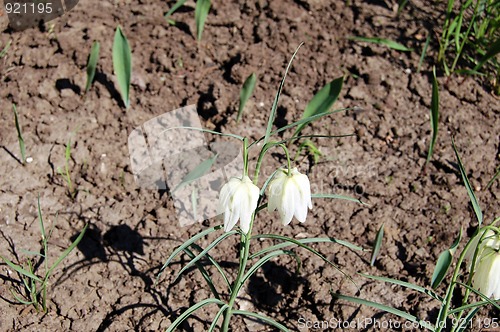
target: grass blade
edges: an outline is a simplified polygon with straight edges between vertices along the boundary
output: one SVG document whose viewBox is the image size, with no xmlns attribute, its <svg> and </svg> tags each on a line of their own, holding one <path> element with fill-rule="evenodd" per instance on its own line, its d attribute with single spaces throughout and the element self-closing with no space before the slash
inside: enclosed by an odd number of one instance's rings
<svg viewBox="0 0 500 332">
<path fill-rule="evenodd" d="M 175 25 L 175 21 L 169 19 L 169 15 L 170 16 L 186 2 L 188 0 L 178 0 L 174 5 L 164 16 L 164 17 L 167 21 L 170 24 Z"/>
<path fill-rule="evenodd" d="M 421 67 L 425 58 L 430 41 L 431 37 L 431 34 L 429 34 L 427 38 L 423 48 L 422 51 L 419 61 L 417 69 L 417 73 L 420 73 Z"/>
<path fill-rule="evenodd" d="M 177 326 L 190 316 L 191 314 L 200 308 L 206 305 L 211 304 L 216 304 L 220 306 L 224 306 L 226 304 L 220 300 L 214 298 L 210 298 L 201 301 L 195 304 L 184 311 L 169 327 L 166 331 L 167 332 L 174 332 L 177 327 Z"/>
<path fill-rule="evenodd" d="M 452 140 L 452 146 L 456 156 L 461 176 L 466 188 L 469 197 L 479 224 L 479 226 L 481 226 L 483 219 L 483 214 L 480 207 L 471 185 L 467 177 L 467 174 L 459 155 L 453 139 Z"/>
<path fill-rule="evenodd" d="M 371 267 L 372 266 L 374 266 L 375 261 L 380 251 L 382 243 L 384 231 L 384 224 L 382 224 L 377 233 L 375 241 L 373 248 L 372 254 L 370 262 Z"/>
<path fill-rule="evenodd" d="M 61 255 L 46 273 L 45 278 L 46 279 L 49 277 L 52 272 L 69 254 L 79 243 L 83 238 L 87 229 L 88 225 L 87 223 L 79 235 L 73 242 Z"/>
<path fill-rule="evenodd" d="M 186 241 L 176 249 L 175 249 L 164 264 L 160 270 L 159 274 L 157 276 L 155 282 L 155 286 L 158 281 L 163 271 L 177 255 L 183 251 L 200 238 L 201 238 L 209 234 L 222 228 L 224 226 L 222 225 L 218 225 L 213 227 L 212 227 L 205 230 L 197 234 Z"/>
<path fill-rule="evenodd" d="M 438 131 L 439 109 L 439 96 L 438 83 L 436 77 L 435 66 L 433 69 L 432 93 L 431 99 L 430 120 L 432 132 L 432 136 L 427 157 L 426 164 L 429 162 L 432 156 L 437 139 Z"/>
<path fill-rule="evenodd" d="M 236 289 L 236 292 L 238 292 L 240 287 L 261 267 L 266 263 L 273 258 L 284 254 L 292 256 L 296 254 L 291 251 L 287 250 L 277 250 L 268 254 L 261 258 L 251 267 L 248 270 L 242 278 L 239 285 Z"/>
<path fill-rule="evenodd" d="M 245 81 L 243 85 L 242 89 L 240 93 L 240 101 L 237 118 L 237 122 L 239 122 L 240 121 L 243 114 L 244 107 L 254 90 L 256 82 L 256 77 L 255 73 L 252 73 Z"/>
<path fill-rule="evenodd" d="M 132 65 L 132 58 L 131 51 L 129 43 L 127 39 L 123 33 L 120 26 L 117 26 L 114 38 L 112 55 L 114 72 L 117 77 L 118 84 L 123 101 L 126 108 L 130 107 L 129 92 L 131 79 Z"/>
<path fill-rule="evenodd" d="M 370 279 L 386 282 L 404 287 L 410 289 L 414 290 L 427 295 L 441 302 L 443 302 L 443 298 L 441 297 L 433 291 L 423 287 L 410 283 L 390 278 L 384 277 L 375 276 L 362 273 L 359 273 L 360 275 Z"/>
<path fill-rule="evenodd" d="M 23 165 L 26 161 L 26 151 L 24 139 L 22 135 L 22 132 L 21 127 L 19 122 L 17 109 L 15 104 L 12 104 L 14 116 L 16 131 L 17 131 L 19 146 L 20 147 L 21 159 Z"/>
<path fill-rule="evenodd" d="M 494 300 L 491 299 L 479 291 L 472 287 L 460 282 L 458 282 L 456 283 L 462 286 L 481 297 L 484 301 L 493 306 L 498 310 L 500 310 L 500 303 L 498 303 Z"/>
<path fill-rule="evenodd" d="M 100 43 L 94 40 L 88 60 L 87 65 L 87 79 L 85 88 L 85 92 L 86 94 L 89 90 L 94 79 L 98 60 L 99 59 Z"/>
<path fill-rule="evenodd" d="M 363 37 L 355 36 L 353 37 L 349 37 L 348 39 L 356 41 L 366 42 L 373 43 L 386 46 L 392 49 L 400 51 L 409 52 L 413 51 L 414 50 L 392 40 L 382 38 L 374 37 L 373 38 L 367 37 Z"/>
<path fill-rule="evenodd" d="M 12 41 L 10 39 L 6 44 L 4 48 L 0 52 L 0 59 L 4 57 L 7 53 L 10 47 Z"/>
<path fill-rule="evenodd" d="M 436 289 L 445 277 L 448 270 L 452 263 L 453 256 L 462 238 L 462 229 L 461 229 L 458 237 L 451 246 L 450 248 L 442 252 L 439 257 L 436 264 L 431 280 L 431 288 Z"/>
<path fill-rule="evenodd" d="M 226 304 L 224 304 L 219 310 L 215 316 L 210 327 L 207 332 L 213 332 L 215 329 L 217 325 L 217 322 L 221 315 L 223 314 L 225 310 L 227 310 L 229 306 Z"/>
<path fill-rule="evenodd" d="M 414 316 L 408 313 L 395 308 L 378 303 L 363 299 L 355 297 L 348 296 L 332 292 L 332 296 L 338 299 L 347 301 L 367 306 L 384 311 L 395 315 L 410 321 L 415 322 L 428 329 L 434 332 L 434 329 L 428 322 L 421 320 Z"/>
<path fill-rule="evenodd" d="M 247 316 L 261 320 L 266 323 L 275 327 L 282 331 L 288 332 L 289 330 L 283 325 L 277 322 L 271 318 L 257 313 L 241 310 L 235 310 L 231 312 L 236 315 L 243 315 Z"/>
<path fill-rule="evenodd" d="M 31 272 L 27 270 L 26 270 L 20 266 L 13 263 L 11 261 L 4 257 L 0 255 L 0 258 L 5 261 L 6 264 L 14 270 L 20 274 L 25 276 L 31 279 L 31 280 L 35 280 L 41 283 L 43 281 L 42 280 Z"/>
<path fill-rule="evenodd" d="M 272 106 L 270 115 L 268 121 L 266 131 L 266 133 L 264 137 L 264 144 L 268 143 L 270 138 L 271 134 L 272 127 L 275 119 L 277 108 L 279 100 L 288 72 L 295 57 L 303 43 L 300 43 L 293 54 L 285 70 L 284 76 L 283 77 L 281 81 Z"/>
<path fill-rule="evenodd" d="M 196 261 L 195 265 L 198 269 L 207 283 L 215 298 L 220 299 L 220 296 L 209 274 L 202 264 Z M 185 248 L 184 250 L 188 256 L 192 259 L 196 257 L 196 256 L 189 248 Z"/>
<path fill-rule="evenodd" d="M 206 254 L 206 257 L 211 264 L 216 268 L 221 275 L 225 282 L 228 287 L 229 291 L 231 288 L 231 284 L 228 279 L 224 271 L 220 265 L 210 254 Z M 200 252 L 203 250 L 200 246 L 195 243 L 194 242 L 191 246 Z M 196 256 L 194 255 L 191 257 L 190 258 L 192 259 Z"/>
<path fill-rule="evenodd" d="M 474 68 L 474 70 L 478 70 L 490 59 L 496 55 L 500 53 L 500 38 L 498 38 L 490 47 L 485 55 Z"/>
<path fill-rule="evenodd" d="M 202 251 L 193 259 L 186 265 L 185 265 L 177 275 L 175 279 L 176 280 L 177 280 L 179 276 L 183 274 L 186 270 L 192 266 L 202 258 L 213 248 L 222 241 L 226 238 L 233 235 L 238 233 L 238 231 L 234 230 L 223 234 L 216 239 Z"/>
<path fill-rule="evenodd" d="M 461 322 L 456 331 L 459 332 L 465 331 L 468 330 L 471 325 L 471 321 L 472 319 L 482 307 L 479 306 L 470 311 L 464 318 L 460 320 Z"/>
<path fill-rule="evenodd" d="M 197 34 L 197 40 L 200 41 L 201 39 L 204 28 L 205 22 L 209 12 L 211 4 L 211 0 L 197 0 L 196 2 L 195 13 L 195 19 Z"/>
<path fill-rule="evenodd" d="M 327 84 L 316 93 L 306 107 L 304 112 L 301 118 L 308 118 L 315 115 L 327 113 L 338 98 L 340 94 L 342 87 L 344 78 L 342 77 L 337 78 Z M 293 136 L 298 136 L 302 129 L 309 123 L 302 123 L 296 130 Z"/>
<path fill-rule="evenodd" d="M 363 248 L 345 241 L 332 238 L 309 238 L 305 239 L 296 240 L 302 244 L 315 243 L 333 243 L 342 245 L 347 247 L 352 250 L 361 251 L 365 250 Z M 252 259 L 262 255 L 268 252 L 273 251 L 295 245 L 294 243 L 284 242 L 285 243 L 280 243 L 263 249 L 251 255 L 249 259 Z M 264 234 L 265 235 L 255 235 L 251 237 L 255 238 L 270 238 Z"/>
<path fill-rule="evenodd" d="M 494 182 L 498 177 L 500 174 L 500 165 L 497 169 L 497 170 L 495 174 L 492 178 L 488 183 L 486 187 L 486 189 L 488 189 L 492 186 Z"/>
</svg>

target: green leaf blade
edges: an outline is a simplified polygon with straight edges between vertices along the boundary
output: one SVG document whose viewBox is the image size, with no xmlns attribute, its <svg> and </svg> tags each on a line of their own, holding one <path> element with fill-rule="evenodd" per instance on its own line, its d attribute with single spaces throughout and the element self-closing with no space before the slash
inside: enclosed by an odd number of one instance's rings
<svg viewBox="0 0 500 332">
<path fill-rule="evenodd" d="M 242 89 L 240 93 L 240 101 L 237 118 L 237 122 L 239 122 L 240 121 L 243 114 L 243 111 L 246 104 L 253 92 L 256 84 L 256 77 L 255 73 L 252 73 L 252 74 L 248 76 L 243 85 Z"/>
<path fill-rule="evenodd" d="M 131 51 L 129 43 L 127 39 L 123 33 L 120 26 L 117 26 L 114 38 L 112 55 L 114 72 L 117 77 L 118 84 L 123 101 L 126 108 L 130 107 L 130 102 L 129 95 L 131 79 L 132 67 L 132 58 Z"/>
<path fill-rule="evenodd" d="M 209 12 L 211 5 L 211 1 L 209 0 L 197 0 L 196 2 L 195 13 L 195 21 L 197 33 L 197 40 L 200 41 L 201 39 L 204 28 L 205 22 Z"/>
<path fill-rule="evenodd" d="M 304 112 L 301 119 L 309 118 L 316 115 L 326 114 L 330 109 L 338 98 L 340 94 L 343 84 L 344 76 L 337 78 L 327 84 L 323 87 L 315 94 L 306 107 Z M 295 132 L 294 136 L 298 136 L 302 130 L 308 123 L 306 122 L 298 127 Z"/>
<path fill-rule="evenodd" d="M 380 251 L 383 239 L 384 231 L 384 224 L 382 224 L 379 229 L 377 233 L 373 248 L 372 254 L 370 262 L 370 265 L 373 266 Z"/>
<path fill-rule="evenodd" d="M 401 44 L 389 39 L 380 38 L 376 37 L 362 37 L 357 36 L 353 37 L 349 37 L 349 39 L 356 41 L 366 42 L 373 43 L 386 46 L 397 51 L 410 52 L 414 50 Z"/>
<path fill-rule="evenodd" d="M 95 76 L 100 49 L 100 43 L 94 40 L 88 60 L 87 65 L 87 79 L 85 88 L 85 92 L 86 94 L 89 90 L 91 86 Z"/>
<path fill-rule="evenodd" d="M 14 116 L 16 130 L 17 132 L 19 145 L 21 156 L 21 161 L 23 165 L 26 161 L 26 151 L 24 139 L 22 134 L 22 130 L 19 121 L 17 109 L 15 104 L 12 104 Z"/>
<path fill-rule="evenodd" d="M 438 83 L 436 77 L 435 66 L 433 69 L 432 93 L 431 99 L 430 120 L 432 132 L 432 136 L 429 147 L 426 163 L 427 164 L 430 160 L 432 156 L 437 139 L 438 133 L 439 109 L 439 92 Z"/>
<path fill-rule="evenodd" d="M 442 252 L 438 258 L 431 280 L 431 286 L 434 290 L 440 285 L 451 265 L 453 260 L 453 256 L 459 244 L 462 237 L 462 229 L 459 234 L 459 235 L 450 248 Z"/>
</svg>

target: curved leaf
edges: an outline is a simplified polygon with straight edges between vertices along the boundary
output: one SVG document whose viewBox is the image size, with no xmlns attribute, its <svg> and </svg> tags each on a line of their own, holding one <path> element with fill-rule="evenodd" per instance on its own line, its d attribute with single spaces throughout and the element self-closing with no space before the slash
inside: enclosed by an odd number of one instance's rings
<svg viewBox="0 0 500 332">
<path fill-rule="evenodd" d="M 240 315 L 244 315 L 261 320 L 268 324 L 273 326 L 277 328 L 282 331 L 288 332 L 289 330 L 283 325 L 277 322 L 271 318 L 266 316 L 251 312 L 247 311 L 239 310 L 235 310 L 231 312 L 234 314 Z"/>
<path fill-rule="evenodd" d="M 94 79 L 97 65 L 97 63 L 99 56 L 100 47 L 100 43 L 94 40 L 88 60 L 87 65 L 87 79 L 85 88 L 85 92 L 86 94 L 89 90 Z"/>
<path fill-rule="evenodd" d="M 119 88 L 125 107 L 127 108 L 130 106 L 129 93 L 131 79 L 132 67 L 132 58 L 131 51 L 129 43 L 127 39 L 123 33 L 120 26 L 118 26 L 115 33 L 112 52 L 113 64 L 114 71 L 117 78 Z"/>
<path fill-rule="evenodd" d="M 174 332 L 177 327 L 177 326 L 190 316 L 191 314 L 200 308 L 206 305 L 211 304 L 217 304 L 221 306 L 225 306 L 225 303 L 220 300 L 214 298 L 210 298 L 201 301 L 195 304 L 182 313 L 169 327 L 166 331 L 169 332 Z"/>
</svg>

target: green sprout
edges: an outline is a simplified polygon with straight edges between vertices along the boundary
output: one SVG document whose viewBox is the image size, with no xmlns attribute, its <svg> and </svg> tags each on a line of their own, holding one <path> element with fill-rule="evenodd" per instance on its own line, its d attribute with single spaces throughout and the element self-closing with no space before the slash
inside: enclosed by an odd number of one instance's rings
<svg viewBox="0 0 500 332">
<path fill-rule="evenodd" d="M 122 100 L 127 109 L 130 105 L 130 97 L 129 95 L 132 71 L 132 56 L 130 47 L 129 43 L 127 39 L 123 33 L 120 26 L 118 26 L 115 33 L 113 45 L 113 50 L 112 54 L 114 71 L 117 78 L 119 89 L 121 94 Z"/>
<path fill-rule="evenodd" d="M 28 251 L 24 251 L 28 254 L 38 258 L 39 262 L 35 263 L 35 259 L 28 259 L 24 265 L 14 263 L 0 254 L 0 258 L 12 269 L 17 273 L 24 289 L 10 288 L 11 295 L 21 304 L 28 305 L 33 305 L 37 311 L 47 312 L 47 294 L 49 283 L 49 279 L 56 268 L 72 251 L 82 239 L 84 235 L 88 225 L 85 226 L 79 235 L 69 247 L 61 253 L 57 260 L 51 266 L 49 263 L 49 246 L 48 244 L 53 228 L 47 234 L 43 220 L 40 204 L 40 200 L 38 197 L 38 216 L 40 227 L 42 248 L 40 252 Z M 43 262 L 44 272 L 40 274 L 37 267 L 42 265 Z"/>
<path fill-rule="evenodd" d="M 19 145 L 21 156 L 21 163 L 25 165 L 26 159 L 26 151 L 24 139 L 22 135 L 22 132 L 21 127 L 19 122 L 17 109 L 15 104 L 12 104 L 14 116 L 15 124 L 16 129 L 18 138 Z"/>
</svg>

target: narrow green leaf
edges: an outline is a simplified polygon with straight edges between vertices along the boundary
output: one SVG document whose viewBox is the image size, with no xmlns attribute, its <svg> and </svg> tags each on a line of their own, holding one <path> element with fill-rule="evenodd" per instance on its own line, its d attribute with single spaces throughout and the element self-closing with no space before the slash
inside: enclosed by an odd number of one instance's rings
<svg viewBox="0 0 500 332">
<path fill-rule="evenodd" d="M 368 306 L 373 308 L 387 312 L 395 315 L 410 321 L 418 323 L 421 326 L 430 330 L 430 331 L 434 331 L 434 328 L 427 322 L 423 320 L 418 319 L 417 317 L 412 315 L 408 313 L 395 308 L 378 303 L 363 299 L 340 294 L 332 292 L 332 296 L 341 300 L 345 300 L 350 302 Z"/>
<path fill-rule="evenodd" d="M 402 281 L 395 279 L 384 277 L 375 276 L 362 273 L 359 273 L 360 275 L 370 279 L 386 282 L 397 285 L 414 290 L 427 295 L 441 302 L 443 302 L 443 298 L 431 290 L 414 284 Z"/>
<path fill-rule="evenodd" d="M 222 228 L 224 226 L 222 225 L 218 225 L 213 227 L 212 227 L 205 230 L 197 234 L 186 241 L 176 249 L 175 249 L 166 261 L 160 270 L 160 271 L 157 276 L 155 282 L 155 286 L 161 276 L 163 271 L 177 255 L 183 251 L 196 241 L 201 238 L 209 234 Z"/>
<path fill-rule="evenodd" d="M 464 183 L 470 200 L 473 207 L 473 209 L 478 220 L 479 225 L 480 227 L 483 221 L 483 214 L 480 207 L 471 185 L 467 177 L 467 174 L 464 166 L 461 160 L 456 147 L 453 138 L 452 141 L 452 146 L 456 156 L 458 164 L 462 179 Z"/>
<path fill-rule="evenodd" d="M 195 15 L 195 19 L 197 34 L 197 40 L 200 41 L 201 39 L 204 28 L 205 22 L 209 12 L 211 4 L 211 0 L 197 0 L 196 2 Z"/>
<path fill-rule="evenodd" d="M 442 252 L 439 257 L 436 264 L 431 280 L 431 286 L 434 290 L 438 287 L 446 275 L 447 272 L 452 263 L 453 256 L 462 238 L 462 230 L 461 228 L 459 235 L 450 248 Z"/>
<path fill-rule="evenodd" d="M 347 278 L 355 285 L 356 285 L 350 276 L 349 276 L 338 267 L 337 265 L 333 263 L 324 256 L 317 251 L 311 247 L 306 245 L 302 242 L 298 240 L 289 237 L 273 234 L 262 234 L 257 236 L 253 236 L 253 237 L 264 238 L 269 238 L 291 243 L 297 245 L 302 248 L 307 250 L 321 259 L 326 263 L 341 273 Z"/>
<path fill-rule="evenodd" d="M 436 78 L 436 74 L 435 67 L 433 67 L 432 95 L 431 99 L 430 120 L 432 132 L 432 137 L 430 142 L 429 149 L 427 157 L 426 164 L 430 161 L 433 153 L 435 144 L 437 140 L 438 131 L 439 109 L 439 96 L 438 83 Z"/>
<path fill-rule="evenodd" d="M 279 99 L 285 82 L 287 74 L 295 57 L 303 43 L 300 43 L 293 54 L 285 70 L 285 72 L 280 84 L 274 100 L 272 106 L 266 129 L 266 133 L 264 137 L 264 144 L 268 143 L 270 137 L 277 110 Z"/>
<path fill-rule="evenodd" d="M 426 41 L 422 50 L 422 52 L 419 61 L 417 69 L 417 73 L 420 73 L 421 67 L 425 58 L 430 41 L 431 37 L 431 35 L 430 33 L 427 37 Z"/>
<path fill-rule="evenodd" d="M 99 59 L 100 43 L 94 40 L 88 60 L 87 65 L 87 79 L 85 88 L 85 92 L 86 94 L 89 90 L 93 81 L 95 76 L 98 59 Z"/>
<path fill-rule="evenodd" d="M 313 194 L 312 193 L 311 198 L 324 198 L 335 199 L 346 200 L 358 203 L 363 205 L 368 206 L 368 204 L 361 201 L 361 200 L 351 197 L 343 195 L 329 194 Z"/>
<path fill-rule="evenodd" d="M 12 104 L 14 116 L 16 130 L 17 132 L 21 156 L 21 162 L 24 164 L 26 161 L 26 152 L 24 139 L 23 139 L 21 127 L 19 122 L 17 109 L 15 104 Z"/>
<path fill-rule="evenodd" d="M 399 15 L 403 10 L 407 4 L 409 0 L 398 0 L 398 7 L 397 14 Z"/>
<path fill-rule="evenodd" d="M 363 248 L 343 240 L 339 240 L 334 238 L 309 238 L 305 239 L 296 240 L 302 244 L 315 243 L 333 243 L 342 245 L 352 250 L 360 251 L 364 251 Z M 281 243 L 268 247 L 266 247 L 255 253 L 250 256 L 250 260 L 251 259 L 261 256 L 268 252 L 273 251 L 295 245 L 297 245 L 293 243 L 285 242 Z M 265 234 L 259 235 L 253 235 L 252 238 L 260 238 L 258 239 L 271 238 Z"/>
<path fill-rule="evenodd" d="M 215 329 L 217 325 L 217 322 L 222 314 L 227 310 L 228 310 L 229 306 L 226 304 L 224 304 L 219 310 L 215 316 L 210 327 L 207 332 L 213 332 Z"/>
<path fill-rule="evenodd" d="M 462 319 L 461 318 L 461 323 L 458 327 L 456 331 L 459 332 L 467 331 L 470 328 L 472 319 L 477 313 L 481 308 L 482 307 L 476 307 L 476 308 L 472 310 Z"/>
<path fill-rule="evenodd" d="M 229 290 L 231 290 L 231 284 L 228 279 L 224 271 L 220 265 L 211 255 L 207 253 L 206 255 L 205 255 L 208 260 L 218 271 L 221 275 L 225 282 Z M 200 246 L 195 243 L 194 242 L 191 246 L 200 252 L 203 250 Z M 190 256 L 191 259 L 195 258 L 196 254 L 195 256 L 194 253 L 192 257 Z"/>
<path fill-rule="evenodd" d="M 383 239 L 384 229 L 384 224 L 382 224 L 379 229 L 376 236 L 375 242 L 373 248 L 372 254 L 371 256 L 370 265 L 373 266 L 380 251 Z"/>
<path fill-rule="evenodd" d="M 200 272 L 207 283 L 215 298 L 220 299 L 220 296 L 213 282 L 213 281 L 208 272 L 200 262 L 195 262 L 197 263 L 194 263 L 196 267 Z M 184 250 L 188 256 L 192 259 L 196 257 L 196 256 L 189 248 L 185 248 Z"/>
<path fill-rule="evenodd" d="M 132 69 L 132 56 L 130 47 L 129 43 L 127 39 L 123 33 L 120 26 L 117 26 L 114 38 L 112 55 L 114 72 L 117 77 L 118 84 L 121 95 L 126 108 L 130 106 L 129 92 L 131 79 Z"/>
<path fill-rule="evenodd" d="M 187 0 L 178 0 L 174 5 L 164 16 L 164 17 L 168 22 L 168 17 L 171 15 L 184 4 Z"/>
<path fill-rule="evenodd" d="M 0 59 L 4 57 L 7 53 L 10 47 L 12 41 L 10 39 L 6 44 L 4 48 L 0 52 Z"/>
<path fill-rule="evenodd" d="M 233 230 L 229 232 L 226 232 L 217 238 L 193 259 L 186 265 L 183 267 L 177 275 L 175 279 L 176 280 L 177 280 L 179 276 L 183 274 L 186 270 L 192 266 L 202 258 L 213 248 L 222 241 L 226 238 L 233 235 L 238 233 L 238 231 L 234 230 Z"/>
<path fill-rule="evenodd" d="M 493 306 L 498 310 L 500 310 L 500 304 L 493 300 L 488 297 L 481 292 L 472 287 L 460 282 L 458 282 L 456 283 L 462 286 L 476 294 L 489 304 Z"/>
<path fill-rule="evenodd" d="M 261 267 L 266 263 L 273 258 L 284 254 L 287 255 L 293 255 L 295 254 L 291 251 L 287 250 L 277 250 L 268 254 L 261 258 L 251 267 L 248 270 L 242 278 L 239 285 L 238 286 L 235 291 L 238 292 L 241 286 Z"/>
<path fill-rule="evenodd" d="M 303 119 L 299 120 L 274 131 L 270 132 L 269 136 L 275 135 L 291 128 L 295 127 L 304 123 L 310 122 L 325 116 L 344 111 L 349 110 L 348 108 L 343 108 L 345 109 L 341 109 L 328 112 L 316 115 Z M 250 144 L 249 147 L 259 143 L 264 140 L 265 142 L 266 138 L 267 137 L 263 136 L 258 139 Z M 272 121 L 271 123 L 271 130 L 272 128 Z"/>
<path fill-rule="evenodd" d="M 191 170 L 173 190 L 172 189 L 171 195 L 175 193 L 178 190 L 191 183 L 195 181 L 210 171 L 211 168 L 215 162 L 219 154 L 216 154 L 208 159 L 203 161 Z"/>
<path fill-rule="evenodd" d="M 42 282 L 42 280 L 31 272 L 26 270 L 20 266 L 13 263 L 11 261 L 4 257 L 0 255 L 0 258 L 5 261 L 6 264 L 14 270 L 22 275 L 24 275 L 33 280 L 35 280 L 39 282 Z"/>
<path fill-rule="evenodd" d="M 244 138 L 240 135 L 232 134 L 227 133 L 227 134 L 202 128 L 186 126 L 175 126 L 177 127 L 172 127 L 162 131 L 158 134 L 162 134 L 165 132 L 169 130 L 178 129 L 182 129 L 199 131 L 208 133 L 225 137 L 231 137 L 243 141 Z"/>
<path fill-rule="evenodd" d="M 500 174 L 500 165 L 497 169 L 497 170 L 495 174 L 492 178 L 488 183 L 486 187 L 486 189 L 488 189 L 492 186 L 494 182 L 498 177 Z"/>
<path fill-rule="evenodd" d="M 26 301 L 22 299 L 14 292 L 12 288 L 11 287 L 10 291 L 13 297 L 20 303 L 25 305 L 29 305 L 34 304 L 33 301 Z"/>
<path fill-rule="evenodd" d="M 241 310 L 233 310 L 232 313 L 236 315 L 243 315 L 251 317 L 262 321 L 277 328 L 281 331 L 283 331 L 288 332 L 289 330 L 283 325 L 277 322 L 273 319 L 269 317 L 252 312 Z"/>
<path fill-rule="evenodd" d="M 473 308 L 479 308 L 481 307 L 490 304 L 486 301 L 480 301 L 478 302 L 470 303 L 456 308 L 449 311 L 449 315 L 456 314 L 454 313 L 459 313 L 465 310 Z"/>
<path fill-rule="evenodd" d="M 216 304 L 220 306 L 222 306 L 226 305 L 225 303 L 220 300 L 214 298 L 210 298 L 201 301 L 195 304 L 182 313 L 168 328 L 165 332 L 174 332 L 177 327 L 177 326 L 190 316 L 191 314 L 200 308 L 206 305 L 211 304 Z"/>
<path fill-rule="evenodd" d="M 490 59 L 496 55 L 500 53 L 500 38 L 499 38 L 494 42 L 492 44 L 486 54 L 479 62 L 474 68 L 474 70 L 478 70 Z"/>
<path fill-rule="evenodd" d="M 249 76 L 248 76 L 243 85 L 242 89 L 240 93 L 240 101 L 237 118 L 238 123 L 241 119 L 245 105 L 252 94 L 254 90 L 256 82 L 256 77 L 255 73 L 253 73 Z"/>
<path fill-rule="evenodd" d="M 374 37 L 373 38 L 367 37 L 361 37 L 355 36 L 357 37 L 349 37 L 348 39 L 357 41 L 374 43 L 376 44 L 383 45 L 395 50 L 409 52 L 413 51 L 414 50 L 392 40 L 382 38 Z"/>
<path fill-rule="evenodd" d="M 344 76 L 337 78 L 327 84 L 316 93 L 307 105 L 303 114 L 302 119 L 311 117 L 312 116 L 320 114 L 324 114 L 328 112 L 338 98 L 340 94 L 343 84 Z M 307 123 L 304 123 L 297 128 L 293 136 L 298 136 Z"/>
<path fill-rule="evenodd" d="M 88 224 L 86 224 L 82 231 L 81 231 L 79 235 L 73 242 L 60 256 L 56 261 L 45 274 L 45 279 L 46 281 L 51 274 L 54 269 L 68 256 L 71 252 L 80 242 L 83 238 L 88 227 Z"/>
</svg>

